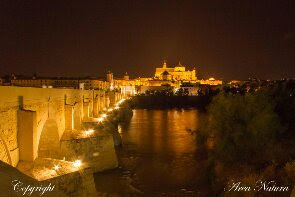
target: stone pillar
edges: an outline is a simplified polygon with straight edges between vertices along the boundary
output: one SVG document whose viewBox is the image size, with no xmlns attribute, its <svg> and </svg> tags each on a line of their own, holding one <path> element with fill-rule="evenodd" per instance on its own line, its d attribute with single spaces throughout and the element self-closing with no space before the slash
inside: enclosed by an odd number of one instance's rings
<svg viewBox="0 0 295 197">
<path fill-rule="evenodd" d="M 37 157 L 38 150 L 37 135 L 37 128 L 36 111 L 20 110 L 17 113 L 17 126 L 18 132 L 17 130 L 17 135 L 19 150 L 19 159 L 25 161 L 34 161 Z"/>
<path fill-rule="evenodd" d="M 109 103 L 110 101 L 109 105 L 112 106 L 115 104 L 115 100 L 116 94 L 115 92 L 111 92 L 110 94 L 109 92 Z"/>
<path fill-rule="evenodd" d="M 89 102 L 83 102 L 83 119 L 84 119 L 89 117 Z"/>
<path fill-rule="evenodd" d="M 109 108 L 109 103 L 110 105 L 109 98 L 109 93 L 107 94 L 105 94 L 105 107 L 108 108 Z"/>
<path fill-rule="evenodd" d="M 83 105 L 81 103 L 80 101 L 80 103 L 75 105 L 74 108 L 73 114 L 74 120 L 74 124 L 73 129 L 80 130 L 81 128 L 81 121 L 83 113 L 82 112 Z"/>
<path fill-rule="evenodd" d="M 99 90 L 97 98 L 98 108 L 98 114 L 101 110 L 101 94 Z"/>
<path fill-rule="evenodd" d="M 106 104 L 104 103 L 106 103 L 105 98 L 105 92 L 103 92 L 102 94 L 101 101 L 102 101 L 101 104 L 102 102 L 101 110 L 104 110 L 106 108 Z"/>
<path fill-rule="evenodd" d="M 94 108 L 93 110 L 94 106 L 94 101 L 93 94 L 89 99 L 89 108 L 88 117 L 93 117 L 93 116 L 94 111 L 93 113 Z"/>
<path fill-rule="evenodd" d="M 93 115 L 94 117 L 98 117 L 98 101 L 99 95 L 96 95 L 94 99 L 93 106 Z"/>
<path fill-rule="evenodd" d="M 65 130 L 73 130 L 74 126 L 74 115 L 73 111 L 74 113 L 73 106 L 71 105 L 65 105 Z"/>
</svg>

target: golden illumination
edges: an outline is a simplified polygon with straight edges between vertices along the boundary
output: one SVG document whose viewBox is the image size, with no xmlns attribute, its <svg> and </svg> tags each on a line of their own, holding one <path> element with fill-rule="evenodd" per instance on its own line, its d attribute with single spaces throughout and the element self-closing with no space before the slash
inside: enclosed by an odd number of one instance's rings
<svg viewBox="0 0 295 197">
<path fill-rule="evenodd" d="M 108 111 L 109 112 L 113 111 L 113 108 L 109 108 Z"/>
<path fill-rule="evenodd" d="M 122 134 L 122 129 L 121 125 L 118 125 L 118 130 L 119 134 Z"/>
<path fill-rule="evenodd" d="M 94 158 L 95 157 L 97 157 L 101 154 L 98 152 L 97 152 L 93 153 Z"/>
<path fill-rule="evenodd" d="M 185 66 L 181 65 L 179 61 L 179 63 L 177 66 L 173 67 L 167 67 L 167 64 L 164 60 L 164 63 L 162 67 L 160 68 L 156 68 L 155 77 L 156 78 L 162 80 L 167 80 L 186 81 L 192 81 L 197 80 L 196 74 L 196 70 L 194 69 L 190 71 L 188 70 L 186 70 Z"/>
<path fill-rule="evenodd" d="M 56 171 L 60 169 L 60 165 L 54 165 L 53 169 Z"/>
<path fill-rule="evenodd" d="M 73 162 L 73 166 L 77 168 L 79 168 L 82 164 L 81 160 L 76 160 Z"/>
<path fill-rule="evenodd" d="M 125 100 L 126 99 L 121 99 L 118 103 L 120 104 L 124 102 Z"/>
<path fill-rule="evenodd" d="M 106 118 L 108 116 L 105 114 L 100 115 L 103 117 L 101 118 Z"/>
<path fill-rule="evenodd" d="M 93 134 L 94 132 L 94 130 L 93 129 L 89 129 L 85 131 L 85 135 L 88 135 L 86 136 Z"/>
<path fill-rule="evenodd" d="M 104 119 L 105 118 L 101 117 L 97 119 L 98 122 L 102 122 Z"/>
</svg>

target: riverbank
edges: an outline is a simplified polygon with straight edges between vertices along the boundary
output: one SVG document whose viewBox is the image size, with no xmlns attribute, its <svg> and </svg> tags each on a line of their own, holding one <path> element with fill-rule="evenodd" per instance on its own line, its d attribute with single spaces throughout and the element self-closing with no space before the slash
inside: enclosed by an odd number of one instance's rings
<svg viewBox="0 0 295 197">
<path fill-rule="evenodd" d="M 205 111 L 207 106 L 208 106 L 211 101 L 212 97 L 211 95 L 193 96 L 187 96 L 167 95 L 138 95 L 131 98 L 129 102 L 130 107 L 134 109 L 162 109 L 183 108 L 194 108 L 203 111 Z"/>
</svg>

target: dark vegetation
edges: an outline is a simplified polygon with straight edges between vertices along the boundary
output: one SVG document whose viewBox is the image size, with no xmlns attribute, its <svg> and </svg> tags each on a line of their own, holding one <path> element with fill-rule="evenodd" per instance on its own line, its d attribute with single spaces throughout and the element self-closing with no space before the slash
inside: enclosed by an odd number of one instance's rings
<svg viewBox="0 0 295 197">
<path fill-rule="evenodd" d="M 207 154 L 208 164 L 208 170 L 212 176 L 211 185 L 220 185 L 220 194 L 224 189 L 224 185 L 228 184 L 231 180 L 241 181 L 253 185 L 260 180 L 266 181 L 275 180 L 278 185 L 289 186 L 290 191 L 293 189 L 295 178 L 295 87 L 294 83 L 283 82 L 256 89 L 246 89 L 245 87 L 231 88 L 225 88 L 216 96 L 212 100 L 205 113 L 201 118 L 200 123 L 200 127 L 197 132 L 197 142 L 200 152 Z M 274 196 L 278 196 L 283 195 L 283 193 L 272 192 Z"/>
<path fill-rule="evenodd" d="M 150 109 L 156 109 L 179 108 L 196 108 L 202 111 L 204 111 L 211 101 L 211 100 L 214 96 L 218 94 L 219 90 L 210 90 L 203 92 L 199 91 L 198 95 L 193 96 L 189 96 L 187 91 L 180 89 L 175 94 L 172 90 L 168 89 L 167 90 L 157 91 L 148 91 L 144 94 L 135 96 L 129 101 L 130 103 L 131 108 Z"/>
</svg>

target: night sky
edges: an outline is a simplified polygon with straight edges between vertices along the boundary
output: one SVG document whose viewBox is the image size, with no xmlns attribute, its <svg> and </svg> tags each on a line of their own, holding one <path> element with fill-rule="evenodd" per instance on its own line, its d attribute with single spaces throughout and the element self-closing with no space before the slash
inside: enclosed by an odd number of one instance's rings
<svg viewBox="0 0 295 197">
<path fill-rule="evenodd" d="M 199 78 L 207 78 L 213 76 L 220 79 L 244 79 L 251 77 L 278 79 L 284 77 L 295 77 L 295 0 L 243 0 L 190 1 L 186 0 L 172 1 L 150 0 L 146 1 L 138 0 L 107 1 L 43 0 L 0 0 L 0 76 L 9 73 L 32 75 L 35 71 L 38 75 L 47 76 L 104 76 L 108 70 L 113 71 L 115 76 L 120 77 L 127 71 L 133 77 L 153 76 L 156 67 L 162 66 L 162 62 L 165 58 L 170 66 L 175 66 L 180 61 L 190 69 L 196 67 Z"/>
</svg>

